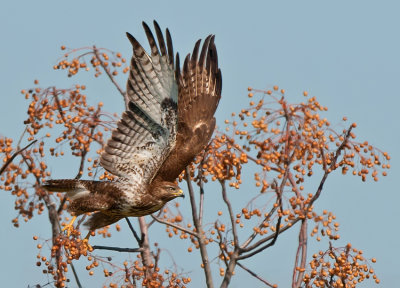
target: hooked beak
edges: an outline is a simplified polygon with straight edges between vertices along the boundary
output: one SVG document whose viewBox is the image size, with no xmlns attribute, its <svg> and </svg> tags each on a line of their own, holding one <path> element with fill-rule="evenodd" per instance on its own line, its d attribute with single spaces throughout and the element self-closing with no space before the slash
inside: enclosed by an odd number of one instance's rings
<svg viewBox="0 0 400 288">
<path fill-rule="evenodd" d="M 172 195 L 176 196 L 174 197 L 180 197 L 184 198 L 185 197 L 184 193 L 182 189 L 180 189 Z"/>
</svg>

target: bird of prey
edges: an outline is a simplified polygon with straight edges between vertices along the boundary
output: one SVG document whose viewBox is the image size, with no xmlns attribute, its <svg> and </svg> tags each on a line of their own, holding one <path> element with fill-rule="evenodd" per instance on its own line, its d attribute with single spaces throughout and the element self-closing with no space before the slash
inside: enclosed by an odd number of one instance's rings
<svg viewBox="0 0 400 288">
<path fill-rule="evenodd" d="M 91 231 L 116 222 L 122 218 L 132 216 L 139 217 L 159 211 L 169 201 L 184 194 L 176 183 L 177 177 L 194 158 L 198 154 L 202 151 L 209 141 L 215 128 L 215 120 L 214 115 L 221 96 L 222 81 L 221 72 L 218 66 L 217 52 L 213 35 L 207 36 L 200 50 L 201 39 L 196 42 L 192 54 L 187 54 L 181 71 L 178 52 L 174 58 L 171 36 L 167 28 L 165 38 L 158 24 L 154 20 L 155 38 L 147 23 L 142 23 L 152 52 L 148 53 L 132 35 L 126 33 L 133 47 L 133 53 L 127 85 L 127 107 L 106 145 L 100 159 L 101 166 L 116 177 L 114 181 L 98 181 L 71 179 L 49 180 L 42 185 L 47 191 L 66 192 L 70 202 L 68 209 L 75 217 L 88 212 L 94 212 L 85 224 Z"/>
</svg>

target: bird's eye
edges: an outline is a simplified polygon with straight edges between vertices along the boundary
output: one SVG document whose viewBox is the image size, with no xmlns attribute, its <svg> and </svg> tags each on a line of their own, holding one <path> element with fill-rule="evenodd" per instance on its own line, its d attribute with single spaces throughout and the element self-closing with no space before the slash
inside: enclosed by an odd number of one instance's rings
<svg viewBox="0 0 400 288">
<path fill-rule="evenodd" d="M 174 187 L 169 187 L 167 188 L 171 191 L 174 191 Z"/>
</svg>

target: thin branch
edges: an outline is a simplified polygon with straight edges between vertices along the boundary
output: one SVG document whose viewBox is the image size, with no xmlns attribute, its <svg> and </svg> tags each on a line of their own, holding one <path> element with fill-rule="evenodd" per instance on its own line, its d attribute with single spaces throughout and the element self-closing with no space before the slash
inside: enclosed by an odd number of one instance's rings
<svg viewBox="0 0 400 288">
<path fill-rule="evenodd" d="M 256 274 L 256 273 L 252 271 L 248 268 L 241 264 L 242 263 L 237 262 L 237 265 L 250 274 L 254 277 L 259 280 L 265 284 L 270 287 L 277 287 L 275 286 L 273 285 L 275 284 L 272 284 L 267 281 L 260 276 Z"/>
<path fill-rule="evenodd" d="M 141 243 L 140 247 L 144 249 L 141 252 L 142 262 L 145 267 L 149 267 L 152 263 L 150 248 L 150 244 L 149 242 L 147 224 L 144 216 L 138 218 L 139 225 L 141 232 Z M 146 274 L 150 271 L 146 270 Z"/>
<path fill-rule="evenodd" d="M 204 207 L 204 195 L 203 170 L 201 169 L 200 168 L 198 174 L 200 193 L 199 212 L 199 223 L 202 224 Z M 204 163 L 205 157 L 205 153 L 206 152 L 204 152 L 202 160 L 199 167 L 202 167 Z M 210 142 L 204 150 L 205 151 L 209 148 L 211 141 Z"/>
<path fill-rule="evenodd" d="M 65 125 L 67 122 L 67 121 L 64 115 L 64 110 L 63 112 L 62 107 L 58 97 L 56 88 L 54 86 L 53 89 L 53 95 L 57 105 L 57 108 L 64 123 Z"/>
<path fill-rule="evenodd" d="M 158 265 L 160 257 L 161 249 L 159 248 L 157 248 L 157 252 L 156 253 L 152 252 L 152 253 L 154 260 L 154 269 L 157 269 L 158 267 Z"/>
<path fill-rule="evenodd" d="M 299 243 L 296 254 L 295 262 L 293 270 L 292 283 L 292 288 L 296 288 L 300 287 L 301 283 L 302 283 L 305 269 L 307 253 L 307 220 L 306 218 L 302 220 L 302 222 L 301 227 L 299 233 Z M 298 265 L 299 261 L 300 258 L 300 265 Z M 301 252 L 301 257 L 300 255 Z"/>
<path fill-rule="evenodd" d="M 228 264 L 227 257 L 226 258 L 225 253 L 227 253 L 226 248 L 226 243 L 223 243 L 223 237 L 221 231 L 218 229 L 215 230 L 217 231 L 219 238 L 219 243 L 218 243 L 220 250 L 224 257 L 223 260 L 227 268 L 228 266 L 229 268 L 229 262 Z M 217 220 L 214 225 L 217 226 Z M 225 245 L 225 249 L 224 247 L 223 245 Z"/>
<path fill-rule="evenodd" d="M 158 218 L 162 213 L 162 210 L 159 210 L 159 211 L 156 216 L 150 215 L 153 217 L 153 221 L 152 219 L 147 225 L 149 229 L 156 221 L 154 218 L 154 217 Z"/>
<path fill-rule="evenodd" d="M 208 288 L 214 288 L 211 269 L 209 260 L 206 246 L 204 242 L 203 231 L 202 225 L 199 221 L 195 199 L 194 191 L 192 186 L 189 168 L 186 166 L 185 172 L 186 180 L 189 192 L 190 199 L 192 211 L 192 217 L 196 230 L 199 235 L 198 239 L 201 256 L 204 267 L 204 271 L 206 279 L 206 284 Z"/>
<path fill-rule="evenodd" d="M 202 223 L 204 207 L 204 191 L 203 182 L 201 178 L 200 179 L 200 184 L 199 182 L 200 190 L 200 195 L 199 212 L 199 221 L 201 225 Z"/>
<path fill-rule="evenodd" d="M 75 278 L 76 282 L 78 286 L 78 288 L 82 288 L 82 286 L 79 279 L 78 275 L 74 266 L 72 262 L 71 261 L 70 265 Z"/>
<path fill-rule="evenodd" d="M 135 230 L 132 225 L 128 217 L 125 217 L 125 219 L 130 229 L 139 245 L 139 247 L 142 243 L 142 239 L 140 239 L 140 238 Z"/>
<path fill-rule="evenodd" d="M 263 221 L 262 221 L 258 227 L 259 228 L 265 227 L 263 225 L 263 224 L 270 219 L 274 212 L 278 209 L 279 205 L 274 205 L 269 212 L 265 217 Z M 256 237 L 259 234 L 255 232 L 254 231 L 245 242 L 240 246 L 241 250 L 245 249 Z M 278 204 L 278 200 L 277 198 L 276 204 Z"/>
<path fill-rule="evenodd" d="M 277 196 L 277 203 L 279 207 L 281 212 L 283 211 L 282 204 L 282 200 L 283 190 L 288 180 L 289 174 L 289 165 L 287 165 L 279 190 L 276 183 L 275 188 Z M 274 245 L 281 230 L 279 229 L 281 229 L 280 224 L 281 226 L 282 215 L 280 215 L 277 222 L 275 234 L 274 232 L 273 236 L 272 241 L 266 245 L 256 250 L 257 252 L 258 253 L 269 247 Z M 256 243 L 249 247 L 243 248 L 241 248 L 241 254 L 244 252 L 248 252 L 258 247 L 269 240 L 272 237 L 267 237 L 260 240 Z M 252 256 L 257 253 L 252 252 L 251 254 L 245 255 L 240 256 L 239 259 L 244 259 Z M 294 156 L 294 151 L 288 161 L 290 164 Z"/>
<path fill-rule="evenodd" d="M 280 214 L 276 225 L 276 230 L 274 234 L 273 235 L 272 241 L 267 244 L 263 246 L 261 246 L 262 244 L 266 242 L 269 237 L 262 239 L 253 245 L 242 250 L 241 253 L 253 250 L 255 250 L 247 254 L 239 256 L 237 260 L 240 260 L 248 258 L 274 245 L 278 237 L 281 232 L 281 227 L 282 214 Z M 288 176 L 289 166 L 287 166 L 283 179 L 279 188 L 279 190 L 277 186 L 276 188 L 276 192 L 278 197 L 278 201 L 281 213 L 283 211 L 282 204 L 282 200 L 283 190 L 285 186 L 288 179 Z M 294 152 L 288 161 L 288 163 L 290 163 L 294 156 Z M 260 247 L 257 249 L 255 248 Z"/>
<path fill-rule="evenodd" d="M 239 244 L 237 229 L 236 225 L 235 218 L 231 204 L 228 197 L 227 198 L 225 181 L 220 181 L 220 182 L 222 189 L 222 193 L 223 199 L 228 209 L 231 223 L 235 249 L 240 249 Z"/>
<path fill-rule="evenodd" d="M 322 191 L 325 182 L 329 174 L 335 166 L 338 158 L 340 156 L 341 152 L 344 148 L 350 135 L 351 131 L 353 127 L 351 125 L 344 138 L 344 139 L 339 147 L 336 151 L 335 155 L 332 161 L 332 163 L 329 167 L 325 172 L 322 178 L 316 193 L 312 198 L 309 203 L 307 207 L 311 207 L 317 198 L 318 199 Z"/>
<path fill-rule="evenodd" d="M 143 250 L 143 248 L 128 248 L 114 247 L 108 246 L 95 245 L 91 247 L 94 249 L 92 250 L 107 250 L 121 252 L 135 253 L 142 252 Z"/>
<path fill-rule="evenodd" d="M 93 46 L 93 51 L 98 61 L 99 61 L 101 66 L 106 73 L 109 78 L 123 97 L 126 109 L 129 102 L 129 100 L 127 96 L 127 93 L 122 90 L 122 89 L 116 81 L 109 69 L 104 63 L 101 58 L 99 52 L 98 48 L 95 46 Z"/>
<path fill-rule="evenodd" d="M 170 226 L 184 232 L 194 236 L 197 238 L 199 238 L 199 234 L 187 229 L 183 227 L 166 221 L 154 216 L 155 215 L 150 215 L 153 219 L 153 220 L 166 225 L 169 226 Z"/>
<path fill-rule="evenodd" d="M 275 232 L 271 242 L 245 255 L 243 255 L 239 256 L 237 260 L 242 260 L 253 256 L 274 245 L 278 237 L 281 232 L 280 227 L 282 218 L 281 215 L 278 219 L 276 227 L 276 232 Z M 254 248 L 259 246 L 259 243 L 255 243 L 257 244 Z M 262 241 L 263 243 L 266 241 Z M 252 249 L 248 250 L 251 251 Z"/>
<path fill-rule="evenodd" d="M 13 154 L 5 163 L 1 168 L 0 171 L 0 176 L 15 158 L 18 155 L 35 143 L 38 141 L 36 140 L 34 140 L 26 146 L 24 148 L 20 149 Z"/>
</svg>

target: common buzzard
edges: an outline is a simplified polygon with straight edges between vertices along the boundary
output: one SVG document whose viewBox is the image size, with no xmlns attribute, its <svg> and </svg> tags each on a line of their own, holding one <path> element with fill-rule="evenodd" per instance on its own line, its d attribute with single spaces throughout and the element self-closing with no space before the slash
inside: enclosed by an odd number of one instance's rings
<svg viewBox="0 0 400 288">
<path fill-rule="evenodd" d="M 179 175 L 209 141 L 215 127 L 214 114 L 221 96 L 222 78 L 218 64 L 217 53 L 213 35 L 207 36 L 200 51 L 201 39 L 196 42 L 192 55 L 188 54 L 180 71 L 179 53 L 174 57 L 171 36 L 167 28 L 165 38 L 158 24 L 154 20 L 154 26 L 158 44 L 147 24 L 142 22 L 151 50 L 149 55 L 135 38 L 127 32 L 128 37 L 133 47 L 133 56 L 131 61 L 129 78 L 127 82 L 127 109 L 122 115 L 100 158 L 100 164 L 109 172 L 115 176 L 116 181 L 101 181 L 66 179 L 48 181 L 42 186 L 49 191 L 66 192 L 70 200 L 69 211 L 76 216 L 89 212 L 95 212 L 85 224 L 91 231 L 116 222 L 122 218 L 130 216 L 137 217 L 155 213 L 169 201 L 184 194 L 175 182 Z"/>
</svg>

